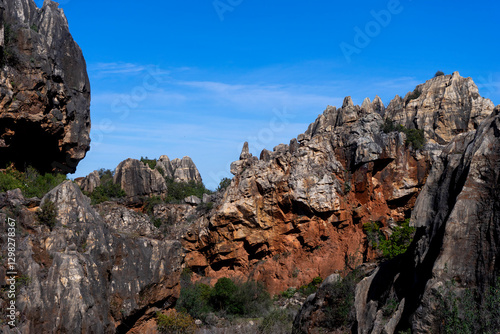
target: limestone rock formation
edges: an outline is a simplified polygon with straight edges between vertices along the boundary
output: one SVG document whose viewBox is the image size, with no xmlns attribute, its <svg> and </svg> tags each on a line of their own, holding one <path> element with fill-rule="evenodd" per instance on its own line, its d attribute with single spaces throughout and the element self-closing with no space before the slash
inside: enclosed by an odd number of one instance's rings
<svg viewBox="0 0 500 334">
<path fill-rule="evenodd" d="M 392 318 L 396 328 L 411 327 L 413 333 L 436 333 L 440 327 L 438 296 L 444 287 L 452 280 L 457 282 L 454 289 L 458 296 L 463 289 L 477 287 L 482 293 L 489 286 L 494 285 L 496 278 L 500 276 L 498 259 L 500 255 L 499 241 L 500 231 L 500 218 L 498 214 L 500 169 L 500 106 L 497 106 L 492 114 L 480 124 L 477 130 L 457 136 L 445 149 L 434 165 L 425 187 L 418 199 L 412 217 L 412 222 L 417 228 L 416 237 L 410 252 L 400 259 L 381 267 L 372 275 L 361 283 L 356 298 L 356 308 L 360 333 L 377 332 L 372 330 L 379 320 L 379 306 L 384 304 L 384 300 L 391 292 L 396 291 L 402 312 L 396 313 Z"/>
<path fill-rule="evenodd" d="M 115 173 L 113 178 L 113 182 L 120 185 L 127 195 L 130 201 L 138 201 L 141 197 L 150 196 L 165 196 L 167 192 L 167 186 L 163 177 L 157 169 L 153 170 L 147 165 L 138 160 L 129 158 L 121 162 L 116 168 Z"/>
<path fill-rule="evenodd" d="M 43 8 L 37 8 L 33 0 L 0 0 L 0 61 L 2 69 L 0 73 L 0 166 L 13 161 L 18 169 L 31 165 L 42 172 L 55 171 L 73 174 L 79 161 L 85 157 L 90 145 L 90 85 L 82 52 L 71 36 L 65 15 L 54 1 L 45 1 Z"/>
<path fill-rule="evenodd" d="M 374 256 L 367 247 L 363 224 L 370 221 L 381 221 L 386 229 L 389 224 L 409 217 L 417 197 L 425 183 L 432 163 L 440 154 L 444 146 L 439 144 L 451 138 L 442 135 L 438 144 L 431 133 L 426 132 L 427 144 L 418 151 L 407 145 L 405 133 L 395 131 L 388 133 L 383 132 L 384 119 L 382 115 L 393 118 L 395 122 L 408 127 L 407 119 L 415 120 L 418 129 L 429 131 L 424 120 L 433 109 L 437 121 L 444 110 L 463 112 L 454 123 L 461 124 L 462 120 L 473 129 L 484 115 L 490 111 L 491 102 L 476 95 L 477 89 L 470 79 L 463 79 L 456 73 L 451 77 L 432 79 L 417 88 L 429 99 L 442 102 L 443 110 L 439 105 L 427 106 L 428 101 L 417 105 L 411 101 L 411 108 L 404 108 L 405 100 L 396 97 L 386 110 L 378 96 L 372 102 L 367 98 L 361 106 L 355 106 L 349 96 L 345 99 L 342 108 L 329 107 L 301 134 L 288 145 L 277 145 L 272 152 L 264 150 L 259 159 L 250 154 L 247 145 L 243 147 L 241 159 L 231 164 L 231 171 L 235 176 L 220 202 L 216 202 L 216 209 L 208 224 L 198 224 L 189 234 L 185 235 L 183 244 L 187 251 L 186 264 L 207 277 L 218 278 L 224 276 L 251 278 L 264 282 L 272 293 L 309 283 L 316 276 L 326 277 L 334 271 L 343 269 L 347 261 L 361 262 L 369 260 Z M 397 118 L 394 111 L 399 102 L 402 106 L 400 111 L 407 118 Z M 470 130 L 457 126 L 450 133 Z M 447 123 L 454 119 L 452 113 Z M 448 82 L 451 88 L 444 89 Z"/>
<path fill-rule="evenodd" d="M 93 171 L 93 172 L 78 181 L 77 183 L 84 192 L 88 193 L 92 193 L 96 187 L 98 187 L 101 183 L 100 176 L 98 171 Z M 76 179 L 75 182 L 77 181 Z"/>
<path fill-rule="evenodd" d="M 181 159 L 175 159 L 171 161 L 166 155 L 163 155 L 158 159 L 156 169 L 161 168 L 164 172 L 165 177 L 172 179 L 176 182 L 190 182 L 188 181 L 202 182 L 201 176 L 196 166 L 191 158 L 186 156 Z"/>
<path fill-rule="evenodd" d="M 404 98 L 397 97 L 390 103 L 385 112 L 385 116 L 408 128 L 422 129 L 428 141 L 446 145 L 458 134 L 476 129 L 483 120 L 493 111 L 494 105 L 491 101 L 480 96 L 477 87 L 471 78 L 462 78 L 457 71 L 451 75 L 439 76 L 429 80 L 425 83 L 417 86 L 413 92 L 409 92 Z"/>
<path fill-rule="evenodd" d="M 455 296 L 459 296 L 467 289 L 475 288 L 484 296 L 500 275 L 498 259 L 500 255 L 500 219 L 498 215 L 500 167 L 500 105 L 474 130 L 458 135 L 447 145 L 436 159 L 426 183 L 416 202 L 411 221 L 417 229 L 414 240 L 408 252 L 379 266 L 371 275 L 360 282 L 356 288 L 355 307 L 357 333 L 393 333 L 410 328 L 412 333 L 439 333 L 442 325 L 440 297 L 448 289 L 452 289 Z M 311 323 L 316 318 L 310 314 L 325 311 L 325 292 L 320 289 L 313 305 L 305 306 L 295 321 L 298 332 L 306 333 L 312 328 Z M 387 304 L 395 303 L 393 312 L 387 315 Z"/>
<path fill-rule="evenodd" d="M 82 194 L 78 186 L 67 180 L 47 194 L 41 202 L 52 200 L 58 209 L 57 224 L 52 228 L 36 223 L 33 213 L 23 207 L 18 207 L 15 212 L 12 205 L 1 208 L 13 213 L 8 216 L 14 218 L 21 229 L 30 232 L 18 235 L 17 268 L 20 276 L 25 278 L 18 287 L 16 305 L 21 315 L 16 328 L 12 329 L 7 325 L 2 327 L 3 333 L 60 333 L 105 333 L 126 332 L 140 319 L 144 322 L 154 317 L 156 309 L 170 305 L 178 298 L 180 269 L 182 257 L 180 242 L 161 239 L 146 216 L 142 217 L 133 211 L 102 204 L 99 210 L 104 213 L 103 217 L 91 207 L 89 199 Z M 5 229 L 5 213 L 0 213 L 0 226 Z M 3 310 L 6 302 L 1 300 Z"/>
</svg>

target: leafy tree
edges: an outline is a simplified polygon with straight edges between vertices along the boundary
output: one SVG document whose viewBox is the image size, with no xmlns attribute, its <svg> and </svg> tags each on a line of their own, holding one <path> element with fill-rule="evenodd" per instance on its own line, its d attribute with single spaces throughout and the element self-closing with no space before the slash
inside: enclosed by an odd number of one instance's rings
<svg viewBox="0 0 500 334">
<path fill-rule="evenodd" d="M 212 192 L 207 189 L 202 182 L 197 182 L 193 180 L 186 182 L 176 182 L 170 178 L 166 178 L 167 188 L 168 189 L 167 202 L 172 203 L 179 202 L 192 195 L 202 198 L 205 193 L 209 194 Z"/>
<path fill-rule="evenodd" d="M 435 77 L 444 76 L 445 74 L 445 73 L 441 71 L 437 71 L 434 76 Z"/>
<path fill-rule="evenodd" d="M 4 192 L 10 190 L 18 188 L 22 190 L 24 197 L 42 197 L 52 189 L 67 179 L 64 174 L 57 174 L 47 173 L 42 175 L 37 170 L 32 167 L 28 167 L 25 172 L 21 172 L 10 166 L 0 173 L 0 192 Z"/>
<path fill-rule="evenodd" d="M 226 189 L 231 183 L 231 179 L 226 177 L 222 178 L 216 190 L 218 192 Z"/>
<path fill-rule="evenodd" d="M 398 255 L 405 253 L 412 240 L 415 229 L 414 227 L 409 226 L 409 219 L 406 219 L 401 225 L 393 229 L 392 233 L 388 239 L 384 239 L 380 240 L 378 247 L 382 252 L 383 257 L 389 259 L 393 258 Z"/>
</svg>

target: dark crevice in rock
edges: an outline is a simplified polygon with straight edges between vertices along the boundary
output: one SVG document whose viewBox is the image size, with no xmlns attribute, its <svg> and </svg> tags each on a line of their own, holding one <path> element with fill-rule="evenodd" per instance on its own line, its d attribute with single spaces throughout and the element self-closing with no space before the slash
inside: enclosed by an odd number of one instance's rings
<svg viewBox="0 0 500 334">
<path fill-rule="evenodd" d="M 15 120 L 6 118 L 0 119 L 0 132 L 5 133 L 12 130 L 16 136 L 9 136 L 5 143 L 7 147 L 0 147 L 0 166 L 4 166 L 12 162 L 17 169 L 23 171 L 30 165 L 43 173 L 51 171 L 50 164 L 45 163 L 48 161 L 64 161 L 65 155 L 58 150 L 58 137 L 63 135 L 63 128 L 59 128 L 54 134 L 40 128 L 39 124 L 24 120 L 15 121 Z"/>
</svg>

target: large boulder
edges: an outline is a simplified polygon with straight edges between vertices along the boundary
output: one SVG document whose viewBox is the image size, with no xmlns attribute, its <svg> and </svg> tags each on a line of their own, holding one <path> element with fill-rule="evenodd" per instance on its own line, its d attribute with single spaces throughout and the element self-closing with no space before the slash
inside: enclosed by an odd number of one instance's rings
<svg viewBox="0 0 500 334">
<path fill-rule="evenodd" d="M 157 162 L 156 169 L 161 168 L 163 171 L 166 178 L 172 179 L 176 182 L 190 182 L 188 181 L 202 182 L 201 176 L 196 166 L 190 157 L 186 156 L 181 159 L 170 160 L 168 156 L 162 155 Z"/>
<path fill-rule="evenodd" d="M 19 170 L 31 165 L 42 172 L 56 171 L 66 173 L 74 173 L 79 161 L 85 157 L 90 145 L 90 85 L 82 52 L 71 36 L 63 10 L 58 8 L 58 4 L 52 1 L 45 1 L 42 8 L 37 8 L 33 0 L 0 0 L 0 60 L 1 64 L 0 79 L 0 166 L 12 161 Z"/>
<path fill-rule="evenodd" d="M 167 186 L 165 180 L 158 170 L 153 170 L 146 164 L 138 160 L 129 158 L 121 162 L 116 168 L 113 180 L 114 184 L 119 184 L 131 201 L 136 201 L 141 199 L 141 197 L 162 196 L 166 196 L 167 192 Z"/>
</svg>

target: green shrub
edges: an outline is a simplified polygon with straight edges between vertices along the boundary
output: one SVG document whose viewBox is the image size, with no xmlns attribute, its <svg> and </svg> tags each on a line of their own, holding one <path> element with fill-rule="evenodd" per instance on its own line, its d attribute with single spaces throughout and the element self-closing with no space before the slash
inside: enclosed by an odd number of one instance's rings
<svg viewBox="0 0 500 334">
<path fill-rule="evenodd" d="M 249 281 L 237 284 L 237 289 L 230 301 L 230 305 L 226 310 L 228 313 L 250 317 L 256 317 L 260 316 L 270 308 L 271 304 L 271 298 L 269 294 L 261 283 L 253 281 Z"/>
<path fill-rule="evenodd" d="M 282 296 L 286 298 L 291 298 L 297 293 L 297 289 L 293 287 L 291 287 L 281 293 L 281 297 Z"/>
<path fill-rule="evenodd" d="M 371 247 L 375 248 L 379 245 L 380 241 L 381 240 L 385 238 L 384 235 L 380 229 L 382 227 L 382 223 L 379 221 L 375 222 L 370 222 L 363 224 L 363 230 L 367 236 L 368 244 Z"/>
<path fill-rule="evenodd" d="M 47 225 L 51 229 L 56 225 L 57 221 L 56 219 L 57 215 L 57 207 L 56 209 L 55 203 L 50 200 L 45 200 L 44 202 L 36 213 L 37 218 L 40 223 Z"/>
<path fill-rule="evenodd" d="M 406 103 L 407 103 L 412 100 L 414 100 L 418 98 L 421 94 L 421 90 L 420 92 L 416 87 L 412 93 L 411 92 L 406 101 Z"/>
<path fill-rule="evenodd" d="M 320 284 L 322 283 L 323 279 L 320 277 L 315 277 L 309 284 L 301 286 L 298 290 L 302 295 L 306 295 L 307 296 L 316 292 Z"/>
<path fill-rule="evenodd" d="M 396 131 L 406 134 L 406 139 L 405 143 L 408 147 L 411 144 L 414 149 L 421 149 L 425 143 L 424 131 L 420 129 L 408 129 L 402 125 L 395 124 L 393 120 L 386 118 L 383 125 L 381 129 L 384 133 L 388 133 Z"/>
<path fill-rule="evenodd" d="M 99 169 L 100 183 L 89 196 L 91 199 L 91 204 L 94 205 L 110 200 L 122 198 L 126 196 L 126 194 L 119 184 L 115 184 L 113 181 L 113 173 L 111 170 Z"/>
<path fill-rule="evenodd" d="M 441 324 L 440 333 L 452 334 L 493 333 L 498 333 L 500 330 L 500 279 L 498 279 L 494 285 L 485 287 L 484 291 L 480 292 L 477 288 L 468 288 L 459 293 L 455 292 L 456 286 L 455 281 L 450 281 L 446 283 L 445 288 L 440 291 L 439 300 L 438 316 Z"/>
<path fill-rule="evenodd" d="M 441 71 L 437 71 L 434 76 L 435 77 L 444 76 L 445 74 L 445 73 Z"/>
<path fill-rule="evenodd" d="M 146 164 L 152 169 L 154 170 L 156 167 L 157 163 L 157 159 L 150 159 L 147 157 L 141 157 L 140 161 Z"/>
<path fill-rule="evenodd" d="M 42 197 L 51 190 L 58 185 L 67 180 L 66 176 L 63 174 L 54 174 L 48 173 L 41 175 L 33 168 L 29 166 L 24 174 L 25 176 L 25 182 L 24 193 L 25 197 Z"/>
<path fill-rule="evenodd" d="M 144 212 L 145 212 L 150 215 L 154 214 L 153 213 L 154 207 L 157 205 L 164 203 L 164 200 L 159 196 L 153 196 L 151 197 L 147 197 L 144 202 Z"/>
<path fill-rule="evenodd" d="M 223 278 L 219 279 L 213 288 L 207 285 L 200 283 L 192 284 L 187 277 L 188 274 L 183 274 L 184 278 L 181 278 L 181 293 L 176 308 L 180 311 L 189 313 L 192 317 L 203 319 L 211 312 L 217 312 L 222 315 L 257 316 L 263 315 L 271 307 L 271 299 L 269 294 L 261 284 L 253 281 L 249 281 L 244 283 L 236 283 L 228 278 Z"/>
<path fill-rule="evenodd" d="M 207 314 L 213 310 L 209 302 L 210 297 L 212 288 L 206 284 L 198 283 L 196 284 L 190 284 L 187 286 L 182 288 L 179 299 L 176 306 L 177 310 L 188 313 L 192 316 L 196 318 L 201 319 L 205 318 L 206 314 Z"/>
<path fill-rule="evenodd" d="M 231 183 L 231 179 L 226 177 L 222 178 L 216 190 L 218 192 L 226 189 Z"/>
<path fill-rule="evenodd" d="M 17 189 L 18 188 L 23 189 L 23 184 L 20 180 L 20 178 L 19 178 L 14 175 L 13 176 L 12 170 L 7 169 L 7 171 L 5 172 L 0 172 L 0 192 L 5 192 L 9 190 Z"/>
<path fill-rule="evenodd" d="M 259 331 L 264 334 L 290 333 L 292 332 L 293 322 L 294 319 L 293 314 L 286 309 L 282 308 L 278 308 L 273 310 L 267 315 L 263 318 L 262 322 L 259 327 Z"/>
<path fill-rule="evenodd" d="M 398 255 L 405 253 L 413 238 L 413 235 L 415 231 L 414 227 L 409 226 L 409 219 L 407 219 L 398 226 L 392 230 L 392 233 L 388 239 L 384 239 L 380 240 L 378 247 L 382 252 L 382 257 L 389 259 L 393 258 Z"/>
<path fill-rule="evenodd" d="M 187 197 L 194 195 L 201 199 L 205 193 L 209 194 L 212 192 L 207 189 L 202 182 L 191 181 L 187 182 L 176 182 L 170 178 L 166 178 L 167 188 L 168 189 L 167 202 L 172 203 L 177 203 L 182 201 Z"/>
<path fill-rule="evenodd" d="M 334 329 L 343 327 L 347 328 L 351 327 L 354 322 L 354 316 L 351 310 L 353 309 L 356 285 L 361 280 L 360 273 L 356 270 L 354 270 L 343 279 L 328 286 L 327 289 L 327 293 L 326 297 L 327 305 L 325 309 L 325 318 L 321 324 L 322 327 L 330 329 Z"/>
<path fill-rule="evenodd" d="M 195 321 L 189 314 L 182 312 L 178 312 L 174 309 L 167 311 L 167 314 L 163 314 L 159 312 L 156 313 L 157 328 L 159 333 L 172 334 L 190 334 L 195 333 L 196 327 Z"/>
<path fill-rule="evenodd" d="M 37 170 L 32 167 L 28 167 L 25 172 L 17 171 L 13 166 L 6 168 L 5 172 L 0 172 L 0 192 L 4 192 L 10 190 L 18 188 L 22 191 L 24 196 L 28 198 L 33 197 L 37 197 L 41 198 L 52 189 L 67 179 L 64 174 L 55 174 L 47 173 L 42 175 Z"/>
<path fill-rule="evenodd" d="M 406 145 L 411 144 L 414 149 L 420 149 L 424 146 L 425 142 L 424 131 L 421 129 L 407 129 L 405 132 L 407 137 L 405 143 L 408 144 Z"/>
<path fill-rule="evenodd" d="M 406 251 L 412 240 L 415 229 L 414 227 L 409 226 L 409 219 L 406 220 L 393 229 L 389 238 L 386 238 L 380 229 L 383 225 L 379 222 L 371 222 L 363 224 L 363 230 L 366 234 L 370 246 L 381 251 L 383 258 L 388 259 L 394 258 L 396 256 L 402 254 Z"/>
</svg>

